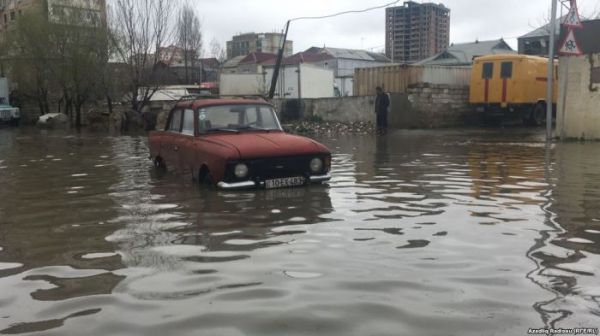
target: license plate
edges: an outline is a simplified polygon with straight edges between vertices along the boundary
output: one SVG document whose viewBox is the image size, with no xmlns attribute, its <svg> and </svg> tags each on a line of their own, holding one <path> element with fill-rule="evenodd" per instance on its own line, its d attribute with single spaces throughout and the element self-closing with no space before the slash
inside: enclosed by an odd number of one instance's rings
<svg viewBox="0 0 600 336">
<path fill-rule="evenodd" d="M 265 185 L 266 189 L 285 188 L 285 187 L 298 186 L 302 185 L 306 182 L 304 177 L 289 177 L 287 178 L 282 178 L 266 180 Z"/>
</svg>

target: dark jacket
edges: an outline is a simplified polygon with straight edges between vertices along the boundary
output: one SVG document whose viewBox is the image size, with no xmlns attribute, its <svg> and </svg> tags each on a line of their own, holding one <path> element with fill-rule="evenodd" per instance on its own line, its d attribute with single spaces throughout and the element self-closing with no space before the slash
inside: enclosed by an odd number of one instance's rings
<svg viewBox="0 0 600 336">
<path fill-rule="evenodd" d="M 375 113 L 378 114 L 383 113 L 387 113 L 390 102 L 388 95 L 385 93 L 380 93 L 382 94 L 377 94 L 375 102 Z"/>
</svg>

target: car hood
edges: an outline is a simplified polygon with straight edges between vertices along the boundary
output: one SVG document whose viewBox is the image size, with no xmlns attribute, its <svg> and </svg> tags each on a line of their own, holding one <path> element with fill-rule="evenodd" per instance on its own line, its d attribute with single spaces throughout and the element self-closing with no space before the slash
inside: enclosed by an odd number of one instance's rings
<svg viewBox="0 0 600 336">
<path fill-rule="evenodd" d="M 220 134 L 211 136 L 211 140 L 215 141 L 236 149 L 240 155 L 240 159 L 247 159 L 269 157 L 278 157 L 299 155 L 322 154 L 329 154 L 330 152 L 325 146 L 309 138 L 293 135 L 282 132 L 246 132 L 235 134 Z"/>
</svg>

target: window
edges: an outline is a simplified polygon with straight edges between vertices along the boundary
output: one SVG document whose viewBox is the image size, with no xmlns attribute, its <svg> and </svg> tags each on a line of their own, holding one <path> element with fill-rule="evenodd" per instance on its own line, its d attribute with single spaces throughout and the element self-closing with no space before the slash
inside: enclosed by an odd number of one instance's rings
<svg viewBox="0 0 600 336">
<path fill-rule="evenodd" d="M 257 124 L 258 120 L 258 116 L 259 114 L 257 109 L 247 109 L 245 113 L 243 115 L 243 124 L 248 125 Z"/>
<path fill-rule="evenodd" d="M 169 131 L 175 132 L 179 132 L 181 128 L 182 111 L 181 110 L 177 110 L 172 113 L 171 121 L 170 119 Z"/>
<path fill-rule="evenodd" d="M 501 65 L 501 78 L 506 79 L 511 78 L 512 76 L 512 74 L 513 62 L 502 62 Z"/>
<path fill-rule="evenodd" d="M 493 76 L 493 63 L 484 63 L 483 66 L 483 71 L 482 78 L 485 79 L 491 79 Z"/>
<path fill-rule="evenodd" d="M 194 135 L 194 111 L 192 110 L 187 109 L 184 111 L 183 124 L 183 125 L 181 133 L 183 134 L 190 135 Z"/>
<path fill-rule="evenodd" d="M 199 130 L 202 134 L 212 130 L 269 130 L 281 130 L 281 129 L 274 112 L 270 106 L 262 105 L 224 105 L 222 106 L 213 106 L 205 108 L 199 110 L 198 118 Z"/>
<path fill-rule="evenodd" d="M 13 12 L 10 12 L 10 17 L 11 21 L 14 21 L 16 17 L 14 10 Z"/>
</svg>

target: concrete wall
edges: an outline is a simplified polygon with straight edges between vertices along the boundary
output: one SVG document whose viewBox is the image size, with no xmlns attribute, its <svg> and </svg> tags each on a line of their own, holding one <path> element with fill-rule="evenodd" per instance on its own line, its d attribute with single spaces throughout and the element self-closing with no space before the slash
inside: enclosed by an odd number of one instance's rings
<svg viewBox="0 0 600 336">
<path fill-rule="evenodd" d="M 559 92 L 557 114 L 556 135 L 562 138 L 575 138 L 585 140 L 600 140 L 600 53 L 575 57 L 561 57 L 559 64 Z"/>
<path fill-rule="evenodd" d="M 423 84 L 416 84 L 408 87 L 407 91 L 408 95 L 407 99 L 412 107 L 413 115 L 407 113 L 401 114 L 404 118 L 400 121 L 400 125 L 404 128 L 435 128 L 463 126 L 470 123 L 474 116 L 468 102 L 469 90 L 469 86 L 463 86 Z"/>
<path fill-rule="evenodd" d="M 368 97 L 343 97 L 310 99 L 302 99 L 300 103 L 297 99 L 274 99 L 272 103 L 275 107 L 282 121 L 286 121 L 311 118 L 316 117 L 328 121 L 354 122 L 359 121 L 370 122 L 374 122 L 374 97 Z"/>
<path fill-rule="evenodd" d="M 459 127 L 470 123 L 475 119 L 472 111 L 468 104 L 468 87 L 461 86 L 417 84 L 410 87 L 407 93 L 390 93 L 391 104 L 388 118 L 390 128 L 399 129 L 430 128 Z M 326 121 L 357 122 L 370 122 L 375 123 L 374 104 L 375 96 L 356 97 L 327 98 L 319 99 L 303 99 L 300 105 L 297 100 L 277 100 L 273 102 L 281 118 L 285 121 L 314 117 L 318 117 Z"/>
</svg>

